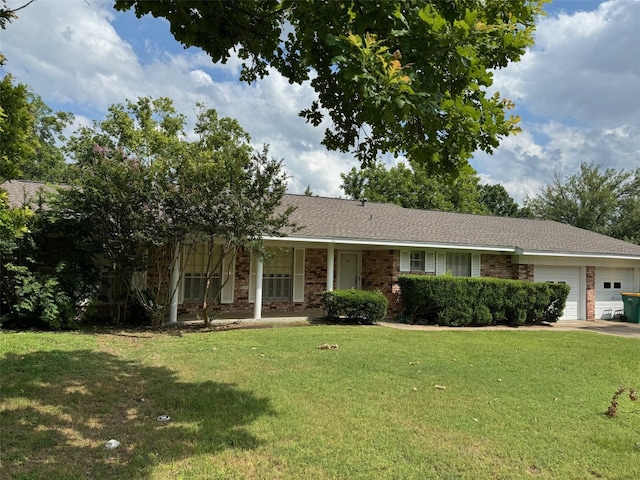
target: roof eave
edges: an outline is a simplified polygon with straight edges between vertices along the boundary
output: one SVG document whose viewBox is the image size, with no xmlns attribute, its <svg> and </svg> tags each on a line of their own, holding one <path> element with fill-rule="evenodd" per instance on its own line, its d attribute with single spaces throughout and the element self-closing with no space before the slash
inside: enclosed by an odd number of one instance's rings
<svg viewBox="0 0 640 480">
<path fill-rule="evenodd" d="M 426 248 L 458 250 L 487 251 L 509 253 L 517 253 L 518 249 L 516 247 L 498 246 L 473 245 L 451 244 L 444 243 L 400 241 L 388 240 L 357 239 L 334 237 L 305 237 L 295 236 L 273 237 L 263 237 L 263 240 L 275 241 L 302 242 L 325 244 L 361 245 L 396 248 Z"/>
<path fill-rule="evenodd" d="M 520 250 L 519 254 L 526 256 L 543 256 L 562 257 L 585 258 L 617 259 L 624 260 L 633 260 L 640 261 L 640 255 L 624 254 L 611 254 L 599 253 L 577 252 L 562 252 L 540 251 L 534 251 Z"/>
</svg>

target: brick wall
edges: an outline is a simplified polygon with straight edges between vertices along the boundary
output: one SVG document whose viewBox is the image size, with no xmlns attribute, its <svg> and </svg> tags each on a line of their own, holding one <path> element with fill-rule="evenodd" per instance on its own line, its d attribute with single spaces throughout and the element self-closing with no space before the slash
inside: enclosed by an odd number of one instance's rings
<svg viewBox="0 0 640 480">
<path fill-rule="evenodd" d="M 389 299 L 389 314 L 399 313 L 401 309 L 399 290 L 397 281 L 399 276 L 400 256 L 399 250 L 363 250 L 362 255 L 362 289 L 367 290 L 379 290 Z M 326 275 L 327 249 L 323 248 L 306 248 L 305 253 L 305 299 L 304 303 L 280 302 L 267 302 L 263 304 L 263 311 L 301 311 L 321 308 L 320 299 L 327 286 Z M 253 303 L 249 303 L 250 253 L 242 249 L 236 255 L 234 290 L 234 305 L 212 305 L 212 311 L 251 313 L 254 307 Z M 528 280 L 533 282 L 534 270 L 533 265 L 523 265 L 513 264 L 510 255 L 485 254 L 481 255 L 481 276 L 499 278 Z M 163 295 L 167 295 L 171 260 L 171 252 L 167 246 L 150 251 L 155 259 L 148 273 L 148 283 L 150 287 L 158 285 Z M 591 292 L 593 297 L 591 311 L 595 312 L 595 269 L 591 268 Z M 196 313 L 199 305 L 191 304 L 180 305 L 180 312 Z M 426 274 L 423 272 L 406 272 L 413 274 Z M 337 275 L 337 264 L 334 269 Z M 589 302 L 586 309 L 589 311 Z"/>
<path fill-rule="evenodd" d="M 526 264 L 513 264 L 511 255 L 481 254 L 481 276 L 484 277 L 532 281 L 534 280 L 534 266 Z"/>
<path fill-rule="evenodd" d="M 378 290 L 384 294 L 387 298 L 389 303 L 388 309 L 389 313 L 398 313 L 401 308 L 397 283 L 398 279 L 400 262 L 399 251 L 395 250 L 371 250 L 362 252 L 362 290 Z"/>
<path fill-rule="evenodd" d="M 320 302 L 321 295 L 327 288 L 327 250 L 318 248 L 307 248 L 305 252 L 305 307 L 309 309 L 317 309 L 322 307 Z M 335 264 L 334 266 L 334 278 L 335 276 Z"/>
<path fill-rule="evenodd" d="M 534 280 L 535 269 L 534 265 L 522 264 L 514 265 L 514 279 L 520 280 L 524 280 L 533 282 Z"/>
<path fill-rule="evenodd" d="M 509 255 L 485 254 L 481 254 L 481 277 L 489 277 L 505 279 L 514 279 L 514 265 L 512 265 L 511 256 Z"/>
</svg>

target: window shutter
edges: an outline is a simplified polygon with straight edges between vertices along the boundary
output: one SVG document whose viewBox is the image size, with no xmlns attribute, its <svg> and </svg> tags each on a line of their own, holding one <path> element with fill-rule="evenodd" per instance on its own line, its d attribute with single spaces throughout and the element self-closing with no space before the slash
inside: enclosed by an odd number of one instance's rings
<svg viewBox="0 0 640 480">
<path fill-rule="evenodd" d="M 480 277 L 481 275 L 481 255 L 479 254 L 472 254 L 471 257 L 471 277 Z"/>
<path fill-rule="evenodd" d="M 402 272 L 409 272 L 410 270 L 410 251 L 408 250 L 401 250 L 400 253 L 400 266 L 399 270 Z"/>
<path fill-rule="evenodd" d="M 222 273 L 221 277 L 222 283 L 221 295 L 220 300 L 222 304 L 232 304 L 234 300 L 235 260 L 236 258 L 234 249 L 233 251 L 223 258 L 222 265 Z"/>
<path fill-rule="evenodd" d="M 256 263 L 255 254 L 251 253 L 250 263 L 249 286 L 248 299 L 249 303 L 255 303 L 256 279 Z"/>
<path fill-rule="evenodd" d="M 296 303 L 304 302 L 304 296 L 305 284 L 304 280 L 305 258 L 305 248 L 296 248 L 294 251 L 294 265 L 293 288 L 293 302 L 298 302 Z"/>
<path fill-rule="evenodd" d="M 425 272 L 435 272 L 435 253 L 432 251 L 425 251 Z"/>
<path fill-rule="evenodd" d="M 446 273 L 446 253 L 444 252 L 437 252 L 436 255 L 436 260 L 435 271 L 436 275 L 442 275 Z"/>
</svg>

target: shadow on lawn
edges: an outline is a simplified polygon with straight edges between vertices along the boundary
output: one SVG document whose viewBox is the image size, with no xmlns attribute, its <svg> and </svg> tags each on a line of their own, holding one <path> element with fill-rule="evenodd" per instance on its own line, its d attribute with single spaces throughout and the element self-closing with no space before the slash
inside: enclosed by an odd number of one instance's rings
<svg viewBox="0 0 640 480">
<path fill-rule="evenodd" d="M 194 383 L 181 383 L 174 372 L 164 367 L 147 366 L 106 353 L 80 350 L 39 352 L 22 355 L 9 354 L 0 361 L 0 468 L 4 471 L 3 478 L 144 478 L 150 476 L 155 466 L 167 462 L 179 461 L 196 454 L 215 453 L 228 448 L 253 449 L 261 443 L 245 427 L 260 416 L 274 413 L 267 398 L 259 398 L 230 384 L 212 382 Z M 104 449 L 105 442 L 113 438 L 121 442 L 121 446 L 113 450 Z M 164 424 L 157 421 L 157 417 L 164 414 L 171 415 L 171 421 Z"/>
</svg>

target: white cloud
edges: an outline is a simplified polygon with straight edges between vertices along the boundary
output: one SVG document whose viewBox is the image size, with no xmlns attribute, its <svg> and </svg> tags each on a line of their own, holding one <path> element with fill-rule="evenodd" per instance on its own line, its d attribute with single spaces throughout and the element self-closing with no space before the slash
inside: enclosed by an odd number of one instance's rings
<svg viewBox="0 0 640 480">
<path fill-rule="evenodd" d="M 124 14 L 113 11 L 111 0 L 41 0 L 30 5 L 1 34 L 1 50 L 10 60 L 4 69 L 28 85 L 54 108 L 79 112 L 78 124 L 87 124 L 92 113 L 99 120 L 109 105 L 142 96 L 171 97 L 178 111 L 188 115 L 192 125 L 196 101 L 217 109 L 220 116 L 234 117 L 250 134 L 255 147 L 270 143 L 272 156 L 283 159 L 290 177 L 290 192 L 301 193 L 309 184 L 316 195 L 341 196 L 339 175 L 357 164 L 352 156 L 328 151 L 320 144 L 327 124 L 315 129 L 297 115 L 316 98 L 309 84 L 293 85 L 273 71 L 267 78 L 250 85 L 237 82 L 242 62 L 233 54 L 227 63 L 214 65 L 206 54 L 196 49 L 183 50 L 176 44 L 164 21 L 147 19 L 147 32 L 137 22 L 131 32 L 118 31 Z M 588 12 L 553 15 L 538 22 L 537 44 L 521 61 L 495 73 L 495 89 L 518 103 L 516 114 L 523 116 L 522 134 L 505 139 L 492 157 L 479 152 L 472 162 L 485 182 L 503 184 L 518 202 L 526 195 L 535 195 L 557 170 L 572 174 L 583 160 L 619 169 L 637 168 L 640 155 L 640 96 L 636 95 L 640 79 L 640 1 L 611 0 Z M 398 159 L 385 158 L 390 166 Z"/>
<path fill-rule="evenodd" d="M 103 118 L 106 107 L 142 96 L 166 96 L 172 99 L 177 110 L 188 116 L 190 125 L 194 122 L 194 104 L 199 101 L 218 110 L 219 115 L 235 118 L 251 136 L 253 144 L 258 148 L 270 143 L 272 156 L 283 159 L 291 178 L 288 189 L 300 194 L 309 184 L 316 194 L 332 196 L 339 195 L 340 173 L 355 164 L 351 156 L 329 152 L 320 144 L 325 127 L 314 128 L 297 115 L 300 110 L 309 106 L 316 95 L 309 85 L 292 85 L 273 70 L 265 79 L 250 85 L 237 82 L 242 61 L 233 54 L 225 64 L 213 64 L 208 56 L 200 50 L 167 50 L 149 38 L 139 37 L 140 45 L 131 45 L 113 28 L 117 15 L 109 1 L 50 0 L 31 4 L 22 16 L 3 33 L 3 51 L 9 59 L 7 70 L 15 74 L 18 80 L 28 84 L 49 104 L 55 103 L 56 108 L 97 112 L 96 119 Z M 140 47 L 145 59 L 139 58 L 134 47 Z M 166 42 L 175 42 L 168 32 Z M 156 28 L 167 28 L 159 20 Z M 87 124 L 85 117 L 76 124 Z"/>
<path fill-rule="evenodd" d="M 197 87 L 209 85 L 213 85 L 213 80 L 207 73 L 202 70 L 192 70 L 189 74 L 192 79 L 195 86 Z"/>
<path fill-rule="evenodd" d="M 495 73 L 495 89 L 517 102 L 517 113 L 523 117 L 523 133 L 504 140 L 492 157 L 479 152 L 472 162 L 486 183 L 501 183 L 518 202 L 526 195 L 538 194 L 540 188 L 549 182 L 554 173 L 571 174 L 577 171 L 582 161 L 617 169 L 636 169 L 640 158 L 640 97 L 636 94 L 640 81 L 640 31 L 636 28 L 640 21 L 640 1 L 613 0 L 601 3 L 594 11 L 550 16 L 539 21 L 536 36 L 536 45 L 519 62 Z"/>
</svg>

